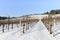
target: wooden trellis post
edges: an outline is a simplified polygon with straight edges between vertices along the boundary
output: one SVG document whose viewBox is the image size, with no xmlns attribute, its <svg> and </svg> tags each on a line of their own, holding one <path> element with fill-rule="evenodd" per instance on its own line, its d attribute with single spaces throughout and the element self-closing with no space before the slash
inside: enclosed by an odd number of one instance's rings
<svg viewBox="0 0 60 40">
<path fill-rule="evenodd" d="M 3 23 L 2 32 L 4 32 L 4 25 Z"/>
<path fill-rule="evenodd" d="M 9 25 L 11 24 L 8 24 L 8 32 L 9 30 Z"/>
<path fill-rule="evenodd" d="M 21 19 L 20 21 L 20 32 L 21 36 L 23 33 L 23 29 Z"/>
<path fill-rule="evenodd" d="M 26 16 L 26 32 L 29 28 L 29 18 L 30 17 Z"/>
<path fill-rule="evenodd" d="M 13 21 L 12 23 L 12 30 L 13 28 Z"/>
<path fill-rule="evenodd" d="M 54 22 L 53 26 L 54 24 L 53 29 L 53 38 L 55 35 L 55 29 L 54 31 L 55 24 L 55 20 L 54 18 Z"/>
</svg>

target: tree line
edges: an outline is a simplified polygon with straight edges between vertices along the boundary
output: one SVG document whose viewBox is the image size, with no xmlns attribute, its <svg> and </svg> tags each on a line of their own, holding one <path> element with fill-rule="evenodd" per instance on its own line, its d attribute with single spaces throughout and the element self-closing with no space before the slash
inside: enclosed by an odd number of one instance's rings
<svg viewBox="0 0 60 40">
<path fill-rule="evenodd" d="M 46 12 L 43 14 L 60 14 L 60 10 L 52 10 L 50 12 Z"/>
</svg>

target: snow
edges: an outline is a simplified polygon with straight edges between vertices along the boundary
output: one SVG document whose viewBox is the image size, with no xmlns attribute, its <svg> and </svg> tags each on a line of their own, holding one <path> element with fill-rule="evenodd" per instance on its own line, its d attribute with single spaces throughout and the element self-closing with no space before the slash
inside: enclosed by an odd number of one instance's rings
<svg viewBox="0 0 60 40">
<path fill-rule="evenodd" d="M 0 40 L 53 40 L 51 36 L 46 28 L 40 20 L 35 26 L 34 24 L 34 27 L 30 29 L 29 30 L 28 32 L 22 35 L 20 35 L 20 30 L 16 29 L 16 30 L 5 33 L 1 35 L 0 36 Z"/>
<path fill-rule="evenodd" d="M 14 28 L 12 29 L 10 24 L 9 28 L 10 26 L 9 32 L 6 27 L 6 25 L 4 29 L 5 29 L 3 34 L 2 29 L 2 24 L 0 27 L 0 40 L 4 40 L 11 35 L 16 32 L 19 31 L 20 28 L 16 27 L 18 26 L 14 24 Z"/>
<path fill-rule="evenodd" d="M 58 24 L 54 26 L 54 29 L 55 33 L 54 31 L 55 35 L 54 37 L 55 39 L 56 40 L 60 40 L 60 24 Z"/>
<path fill-rule="evenodd" d="M 56 24 L 55 23 L 54 30 L 54 37 L 51 36 L 51 34 L 49 34 L 49 32 L 42 22 L 41 19 L 40 21 L 35 24 L 36 23 L 31 23 L 33 27 L 30 28 L 27 32 L 22 35 L 20 35 L 20 27 L 16 27 L 18 26 L 14 24 L 14 29 L 12 31 L 11 26 L 11 24 L 10 24 L 9 28 L 10 26 L 9 32 L 6 27 L 5 25 L 5 29 L 4 27 L 5 31 L 3 34 L 1 30 L 2 30 L 2 24 L 0 27 L 0 40 L 60 40 L 60 23 Z M 36 25 L 33 25 L 34 24 Z M 19 24 L 19 26 L 20 26 L 20 25 Z"/>
</svg>

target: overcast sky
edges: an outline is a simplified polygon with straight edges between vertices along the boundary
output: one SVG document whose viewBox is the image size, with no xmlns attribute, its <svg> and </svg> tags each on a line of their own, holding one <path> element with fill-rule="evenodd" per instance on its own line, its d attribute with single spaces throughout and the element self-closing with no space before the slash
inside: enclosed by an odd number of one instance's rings
<svg viewBox="0 0 60 40">
<path fill-rule="evenodd" d="M 49 11 L 53 9 L 60 9 L 60 0 L 0 0 L 0 16 L 18 16 L 30 14 L 34 14 L 43 13 Z"/>
</svg>

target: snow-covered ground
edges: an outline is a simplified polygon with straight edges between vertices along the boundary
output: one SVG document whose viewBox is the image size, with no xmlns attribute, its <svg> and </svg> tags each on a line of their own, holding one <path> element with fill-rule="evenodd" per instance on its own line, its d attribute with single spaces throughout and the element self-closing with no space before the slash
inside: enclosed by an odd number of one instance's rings
<svg viewBox="0 0 60 40">
<path fill-rule="evenodd" d="M 59 40 L 60 38 L 60 25 L 56 25 L 54 28 L 55 32 L 53 33 L 55 33 L 54 37 L 51 36 L 48 31 L 44 25 L 41 20 L 38 22 L 31 28 L 25 33 L 22 35 L 20 35 L 20 28 L 19 28 L 14 24 L 15 25 L 13 30 L 11 29 L 8 31 L 4 30 L 6 31 L 4 33 L 0 33 L 0 40 Z M 1 29 L 0 28 L 0 30 L 1 30 Z"/>
<path fill-rule="evenodd" d="M 30 30 L 25 33 L 26 34 L 20 35 L 20 30 L 16 29 L 12 31 L 5 33 L 0 35 L 0 40 L 53 40 L 53 39 L 46 28 L 45 27 L 41 21 L 40 21 L 35 24 L 37 25 L 34 25 L 34 27 L 30 29 L 28 29 Z"/>
<path fill-rule="evenodd" d="M 6 26 L 3 28 L 5 29 L 3 34 L 2 29 L 2 24 L 0 27 L 0 40 L 4 40 L 8 37 L 10 36 L 8 35 L 13 35 L 14 33 L 19 31 L 20 29 L 20 27 L 17 27 L 17 25 L 15 23 L 12 30 L 11 25 L 10 23 L 9 30 L 9 32 Z"/>
<path fill-rule="evenodd" d="M 60 24 L 58 24 L 54 26 L 54 32 L 55 30 L 54 34 L 56 34 L 54 36 L 55 40 L 60 40 Z"/>
</svg>

